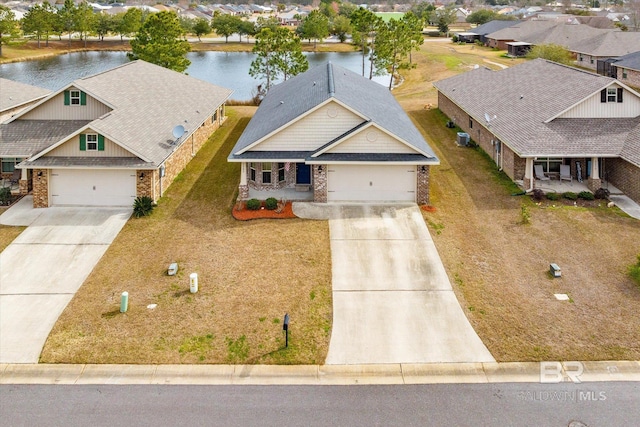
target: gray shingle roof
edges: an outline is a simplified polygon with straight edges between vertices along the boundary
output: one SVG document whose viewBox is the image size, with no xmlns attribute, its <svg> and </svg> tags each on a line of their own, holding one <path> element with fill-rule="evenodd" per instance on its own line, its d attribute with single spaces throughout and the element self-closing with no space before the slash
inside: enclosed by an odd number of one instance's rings
<svg viewBox="0 0 640 427">
<path fill-rule="evenodd" d="M 628 138 L 640 124 L 640 116 L 629 119 L 557 119 L 544 123 L 582 100 L 597 93 L 616 80 L 541 59 L 537 59 L 503 70 L 497 71 L 481 68 L 433 83 L 435 87 L 464 110 L 479 123 L 486 125 L 485 114 L 497 117 L 490 122 L 490 131 L 522 157 L 541 156 L 623 156 L 625 152 L 635 152 L 636 148 L 626 147 L 640 145 L 640 139 Z M 622 157 L 640 166 L 640 159 Z"/>
<path fill-rule="evenodd" d="M 9 124 L 4 124 L 0 125 L 0 157 L 4 156 L 9 157 L 28 157 L 43 150 L 81 128 L 91 121 L 83 120 L 16 120 Z"/>
<path fill-rule="evenodd" d="M 389 91 L 383 86 L 337 65 L 329 63 L 311 69 L 271 88 L 250 122 L 233 149 L 228 159 L 235 159 L 237 154 L 252 144 L 329 99 L 334 99 L 348 106 L 365 117 L 362 121 L 371 121 L 426 154 L 431 161 L 437 162 L 437 158 L 428 144 Z"/>
<path fill-rule="evenodd" d="M 514 20 L 493 20 L 468 31 L 478 35 L 485 35 L 490 34 L 495 32 L 512 26 L 520 23 L 520 21 Z"/>
<path fill-rule="evenodd" d="M 619 67 L 631 69 L 635 70 L 640 71 L 640 50 L 632 53 L 625 55 L 617 59 L 613 65 Z M 640 46 L 637 47 L 640 49 Z"/>
<path fill-rule="evenodd" d="M 625 32 L 614 30 L 597 30 L 604 33 L 590 39 L 586 39 L 573 43 L 568 46 L 569 50 L 594 56 L 605 57 L 614 57 L 624 55 L 640 50 L 640 32 Z"/>
<path fill-rule="evenodd" d="M 166 142 L 173 140 L 172 131 L 176 125 L 183 125 L 189 134 L 194 131 L 231 95 L 232 91 L 162 67 L 138 60 L 126 64 L 96 75 L 77 80 L 72 85 L 99 99 L 107 102 L 115 108 L 112 112 L 92 122 L 91 128 L 101 133 L 149 161 L 159 165 L 175 148 Z"/>
<path fill-rule="evenodd" d="M 45 157 L 47 156 L 31 161 L 25 161 L 21 165 L 28 168 L 34 168 L 38 167 L 43 168 L 84 168 L 88 167 L 128 169 L 152 169 L 156 166 L 152 163 L 148 163 L 134 157 Z"/>
<path fill-rule="evenodd" d="M 8 79 L 0 78 L 0 113 L 7 110 L 35 101 L 46 96 L 52 92 L 46 89 L 13 81 Z"/>
</svg>

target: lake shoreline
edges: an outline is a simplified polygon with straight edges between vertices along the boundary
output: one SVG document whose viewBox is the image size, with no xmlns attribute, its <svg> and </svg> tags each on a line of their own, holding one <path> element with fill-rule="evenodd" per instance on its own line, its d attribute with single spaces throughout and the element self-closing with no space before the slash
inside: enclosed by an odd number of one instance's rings
<svg viewBox="0 0 640 427">
<path fill-rule="evenodd" d="M 41 41 L 39 48 L 37 41 L 30 41 L 17 46 L 3 46 L 3 56 L 0 60 L 0 65 L 10 63 L 29 61 L 78 52 L 103 51 L 132 51 L 128 40 L 88 40 L 85 47 L 85 41 L 72 40 L 70 48 L 68 40 L 50 40 L 47 47 L 45 41 Z M 189 40 L 192 52 L 220 51 L 225 52 L 252 52 L 254 42 L 241 41 L 231 41 L 227 42 L 205 38 L 201 41 Z M 314 43 L 302 43 L 302 52 L 354 52 L 358 50 L 350 43 L 319 43 L 314 47 Z"/>
</svg>

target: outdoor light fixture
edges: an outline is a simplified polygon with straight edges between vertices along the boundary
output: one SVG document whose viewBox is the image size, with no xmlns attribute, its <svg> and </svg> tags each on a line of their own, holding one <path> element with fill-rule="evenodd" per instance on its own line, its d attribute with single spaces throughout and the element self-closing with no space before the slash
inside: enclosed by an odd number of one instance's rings
<svg viewBox="0 0 640 427">
<path fill-rule="evenodd" d="M 142 180 L 144 179 L 144 172 L 141 172 L 139 176 L 139 179 Z"/>
<path fill-rule="evenodd" d="M 319 165 L 318 170 L 320 172 L 324 171 L 323 170 L 323 166 L 321 165 Z"/>
<path fill-rule="evenodd" d="M 41 177 L 43 175 L 42 171 L 38 171 L 37 174 L 38 177 Z"/>
<path fill-rule="evenodd" d="M 421 171 L 424 172 L 426 171 L 426 169 L 424 165 L 422 166 L 421 167 Z"/>
</svg>

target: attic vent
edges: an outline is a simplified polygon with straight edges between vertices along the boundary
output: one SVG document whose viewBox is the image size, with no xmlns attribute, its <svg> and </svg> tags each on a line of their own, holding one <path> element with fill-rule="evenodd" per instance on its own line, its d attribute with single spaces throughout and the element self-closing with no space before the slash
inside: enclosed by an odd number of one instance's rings
<svg viewBox="0 0 640 427">
<path fill-rule="evenodd" d="M 328 84 L 329 94 L 330 96 L 334 96 L 335 92 L 334 80 L 332 64 L 331 62 L 328 62 L 327 66 L 328 76 Z"/>
</svg>

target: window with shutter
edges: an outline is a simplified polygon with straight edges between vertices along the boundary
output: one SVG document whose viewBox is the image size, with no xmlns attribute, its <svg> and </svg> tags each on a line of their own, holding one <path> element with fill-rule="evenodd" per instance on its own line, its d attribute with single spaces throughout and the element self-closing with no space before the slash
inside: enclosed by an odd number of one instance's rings
<svg viewBox="0 0 640 427">
<path fill-rule="evenodd" d="M 64 92 L 64 105 L 70 105 L 70 91 L 66 90 Z"/>
<path fill-rule="evenodd" d="M 618 103 L 622 103 L 623 101 L 623 90 L 622 88 L 618 88 L 617 91 L 617 101 Z"/>
<path fill-rule="evenodd" d="M 79 146 L 80 151 L 86 151 L 86 135 L 84 134 L 80 134 L 79 137 L 79 142 L 80 148 Z"/>
<path fill-rule="evenodd" d="M 104 151 L 105 147 L 104 136 L 100 134 L 97 135 L 98 141 L 98 151 Z"/>
</svg>

